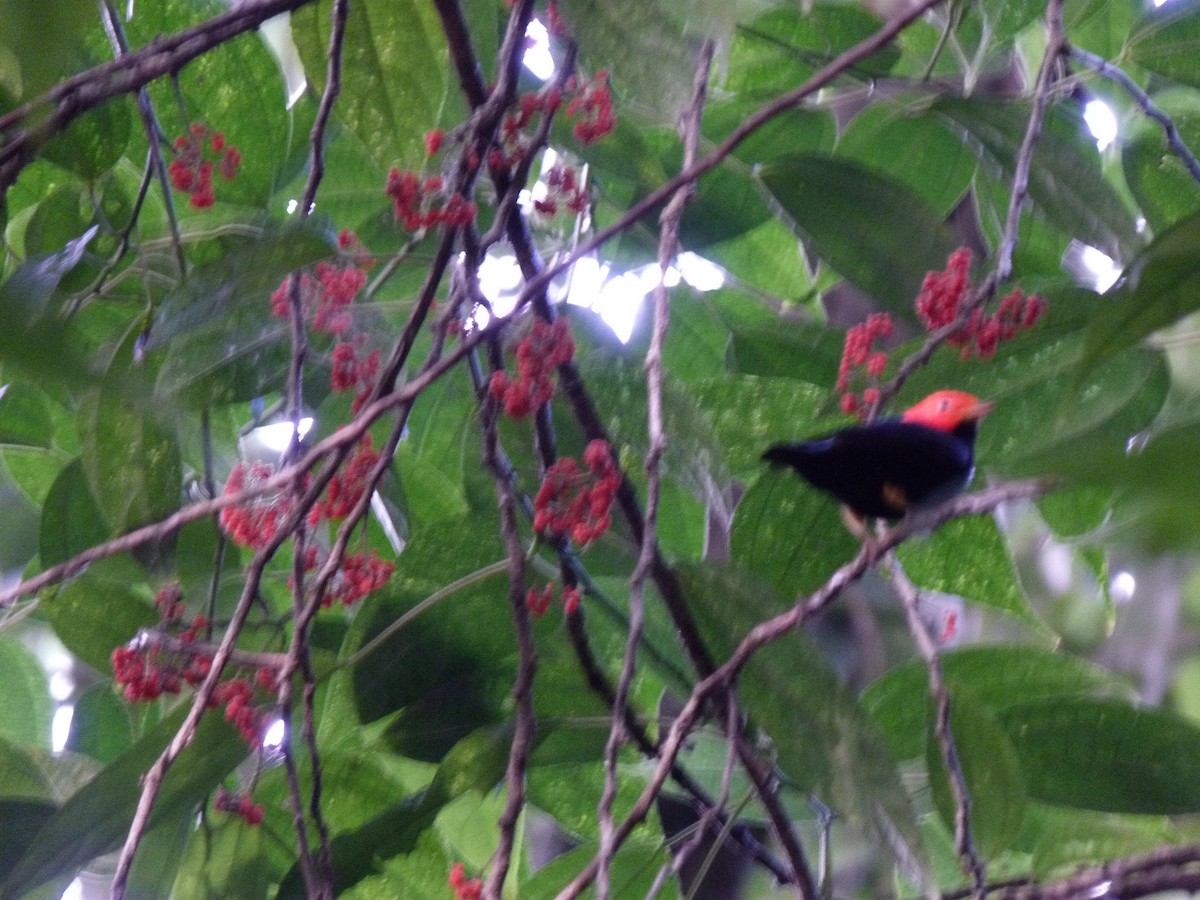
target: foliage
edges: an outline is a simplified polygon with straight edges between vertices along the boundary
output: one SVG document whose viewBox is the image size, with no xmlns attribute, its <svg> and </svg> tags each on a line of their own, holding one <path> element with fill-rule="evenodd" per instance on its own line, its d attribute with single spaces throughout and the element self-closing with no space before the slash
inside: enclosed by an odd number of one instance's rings
<svg viewBox="0 0 1200 900">
<path fill-rule="evenodd" d="M 112 4 L 60 4 L 49 28 L 18 0 L 0 1 L 0 564 L 22 583 L 0 599 L 0 898 L 54 895 L 82 871 L 116 871 L 118 896 L 575 897 L 601 869 L 601 894 L 646 896 L 661 866 L 672 897 L 776 897 L 816 890 L 795 860 L 831 842 L 833 891 L 867 897 L 969 887 L 973 853 L 982 879 L 1052 881 L 1087 865 L 1111 863 L 1083 892 L 1135 870 L 1134 855 L 1195 839 L 1200 787 L 1195 622 L 1166 600 L 1109 596 L 1109 570 L 1176 566 L 1165 590 L 1177 593 L 1199 542 L 1200 375 L 1192 330 L 1200 300 L 1200 167 L 1175 151 L 1200 152 L 1200 3 L 950 1 L 901 24 L 899 4 L 526 0 L 330 0 L 142 1 L 123 22 Z M 760 461 L 768 444 L 825 434 L 879 404 L 899 409 L 944 386 L 996 401 L 976 443 L 983 511 L 906 540 L 888 566 L 863 556 L 828 497 Z M 50 752 L 53 699 L 29 643 L 41 634 L 66 645 L 77 683 L 66 750 Z M 1168 612 L 1154 681 L 1132 685 L 1114 647 L 1138 603 Z M 1046 47 L 1062 61 L 1073 46 L 1119 65 L 1137 93 L 1072 62 L 1037 81 Z M 665 341 L 652 309 L 662 233 L 675 264 Z M 556 68 L 552 76 L 521 65 L 523 22 L 534 15 Z M 1121 137 L 1099 151 L 1082 115 L 1093 98 L 1116 109 Z M 898 613 L 907 577 L 918 586 L 925 631 L 914 641 Z M 1122 274 L 1110 291 L 1087 265 L 1104 254 Z M 174 63 L 156 71 L 139 52 L 154 42 Z M 949 698 L 949 739 L 938 730 L 937 701 Z M 161 41 L 194 26 L 207 44 Z M 696 188 L 685 210 L 665 186 Z M 844 55 L 889 26 L 896 37 Z M 1180 673 L 1165 704 L 1162 671 Z"/>
</svg>

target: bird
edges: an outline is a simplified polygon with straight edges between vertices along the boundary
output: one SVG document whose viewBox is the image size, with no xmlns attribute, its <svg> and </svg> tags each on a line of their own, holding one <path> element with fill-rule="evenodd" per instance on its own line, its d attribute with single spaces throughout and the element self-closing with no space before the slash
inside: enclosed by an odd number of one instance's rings
<svg viewBox="0 0 1200 900">
<path fill-rule="evenodd" d="M 814 486 L 835 496 L 856 519 L 880 518 L 895 521 L 912 512 L 932 507 L 962 491 L 972 479 L 974 468 L 974 444 L 978 422 L 993 409 L 994 404 L 959 390 L 939 390 L 926 397 L 898 417 L 843 429 L 817 439 L 773 445 L 764 452 L 763 459 L 773 465 L 792 468 Z"/>
</svg>

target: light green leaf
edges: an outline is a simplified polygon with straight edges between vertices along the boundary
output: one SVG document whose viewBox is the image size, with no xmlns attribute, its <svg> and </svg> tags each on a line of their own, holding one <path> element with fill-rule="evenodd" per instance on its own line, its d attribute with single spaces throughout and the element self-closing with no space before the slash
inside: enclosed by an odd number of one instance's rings
<svg viewBox="0 0 1200 900">
<path fill-rule="evenodd" d="M 422 139 L 426 131 L 460 114 L 463 108 L 456 92 L 452 94 L 449 55 L 435 10 L 427 4 L 406 0 L 371 0 L 355 5 L 346 22 L 345 51 L 342 60 L 342 95 L 335 112 L 340 122 L 358 137 L 381 169 L 398 162 L 405 168 L 417 167 L 424 154 Z M 292 14 L 292 29 L 312 91 L 324 90 L 331 3 L 327 2 L 306 5 Z"/>
<path fill-rule="evenodd" d="M 1006 542 L 992 517 L 972 516 L 945 523 L 928 537 L 906 542 L 896 552 L 910 578 L 921 588 L 957 595 L 975 603 L 1002 611 L 1029 622 L 1036 622 L 1037 618 L 1020 588 Z"/>
<path fill-rule="evenodd" d="M 1195 60 L 1200 50 L 1200 4 L 1193 0 L 1177 0 L 1173 3 L 1147 9 L 1141 19 L 1135 23 L 1129 33 L 1126 49 L 1131 59 L 1144 68 L 1182 83 L 1200 87 L 1200 72 L 1196 71 Z"/>
<path fill-rule="evenodd" d="M 9 636 L 0 636 L 0 684 L 4 685 L 5 701 L 0 706 L 0 737 L 19 745 L 50 749 L 50 727 L 53 704 L 49 693 L 47 675 L 36 656 L 19 641 Z"/>
<path fill-rule="evenodd" d="M 59 472 L 44 500 L 40 525 L 40 558 L 43 565 L 48 566 L 63 562 L 95 544 L 99 543 L 111 536 L 112 532 L 92 496 L 81 460 L 77 458 Z"/>
</svg>

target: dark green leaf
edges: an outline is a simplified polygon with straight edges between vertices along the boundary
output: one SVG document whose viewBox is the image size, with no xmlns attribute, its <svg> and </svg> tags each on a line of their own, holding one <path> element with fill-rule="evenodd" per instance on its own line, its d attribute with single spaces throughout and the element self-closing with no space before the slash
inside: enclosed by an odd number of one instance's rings
<svg viewBox="0 0 1200 900">
<path fill-rule="evenodd" d="M 105 682 L 93 686 L 83 693 L 75 702 L 66 749 L 76 753 L 84 754 L 104 764 L 112 763 L 133 745 L 133 731 L 130 707 L 119 698 L 112 684 Z"/>
<path fill-rule="evenodd" d="M 33 757 L 30 752 L 7 739 L 0 736 L 0 797 L 11 800 L 18 800 L 30 802 L 49 802 L 53 800 L 53 788 L 46 773 Z"/>
<path fill-rule="evenodd" d="M 84 398 L 79 416 L 82 464 L 93 496 L 111 530 L 118 533 L 164 518 L 180 506 L 183 480 L 179 448 L 172 428 L 159 417 L 148 402 L 134 403 L 130 401 L 131 386 L 138 385 L 138 393 L 149 400 L 150 391 L 146 373 L 132 363 L 131 348 L 123 347 L 103 383 Z"/>
<path fill-rule="evenodd" d="M 1122 680 L 1084 661 L 1066 654 L 1015 645 L 1011 646 L 975 647 L 943 652 L 941 660 L 946 680 L 969 690 L 975 699 L 991 710 L 1001 712 L 1014 704 L 1048 698 L 1070 698 L 1105 694 L 1127 696 L 1130 691 Z M 928 673 L 922 661 L 915 660 L 894 669 L 870 685 L 863 693 L 861 702 L 882 731 L 895 758 L 902 760 L 916 757 L 923 751 L 929 703 Z"/>
<path fill-rule="evenodd" d="M 1026 806 L 1025 788 L 1016 751 L 993 711 L 976 699 L 970 691 L 951 684 L 950 717 L 949 725 L 970 804 L 970 822 L 973 841 L 985 858 L 991 858 L 1012 846 L 1020 830 Z M 931 780 L 931 790 L 935 804 L 945 823 L 953 832 L 956 811 L 939 739 L 931 727 L 926 744 L 926 764 Z"/>
<path fill-rule="evenodd" d="M 174 896 L 193 898 L 197 900 L 255 900 L 266 897 L 270 873 L 263 863 L 265 836 L 263 828 L 250 826 L 236 816 L 212 816 L 207 823 L 207 828 L 194 829 L 181 858 L 178 876 L 174 885 Z"/>
<path fill-rule="evenodd" d="M 48 566 L 63 562 L 95 544 L 99 543 L 111 536 L 112 532 L 92 497 L 81 460 L 77 457 L 59 473 L 44 501 L 40 526 L 40 557 L 43 565 Z"/>
<path fill-rule="evenodd" d="M 15 382 L 5 386 L 0 396 L 0 444 L 47 448 L 52 445 L 53 427 L 45 394 L 36 387 L 23 382 Z"/>
<path fill-rule="evenodd" d="M 131 822 L 138 800 L 143 775 L 178 729 L 186 713 L 185 707 L 160 722 L 127 752 L 78 791 L 43 826 L 25 854 L 0 885 L 0 897 L 14 900 L 53 877 L 76 870 L 92 859 L 119 847 Z M 150 818 L 151 826 L 174 818 L 186 810 L 194 810 L 247 753 L 246 745 L 220 716 L 208 715 L 202 719 L 192 743 L 180 754 L 166 775 Z"/>
<path fill-rule="evenodd" d="M 430 786 L 406 798 L 357 829 L 334 837 L 332 847 L 336 887 L 338 891 L 346 890 L 380 869 L 380 861 L 411 851 L 422 833 L 432 825 L 440 810 L 451 800 L 468 791 L 490 790 L 503 776 L 512 732 L 506 728 L 478 730 L 458 742 L 444 758 Z M 284 878 L 276 895 L 279 900 L 304 897 L 304 886 L 298 867 L 293 867 Z"/>
<path fill-rule="evenodd" d="M 1182 83 L 1200 87 L 1200 75 L 1194 64 L 1200 49 L 1200 4 L 1193 0 L 1176 0 L 1172 3 L 1147 9 L 1139 21 L 1134 24 L 1129 34 L 1126 49 L 1131 59 L 1144 68 Z"/>
<path fill-rule="evenodd" d="M 1079 114 L 1062 105 L 1049 109 L 1030 169 L 1029 198 L 1043 216 L 1065 233 L 1099 249 L 1117 261 L 1125 259 L 1140 245 L 1133 215 L 1102 175 L 1098 150 Z M 933 109 L 959 128 L 984 166 L 1001 169 L 1010 181 L 1029 116 L 1027 103 L 974 98 L 967 100 L 938 100 Z"/>
<path fill-rule="evenodd" d="M 729 75 L 725 86 L 728 90 L 753 96 L 771 95 L 791 89 L 803 82 L 818 68 L 833 57 L 870 36 L 880 28 L 880 22 L 873 14 L 857 6 L 821 2 L 806 9 L 783 7 L 772 9 L 738 29 L 730 52 Z M 900 56 L 893 47 L 885 47 L 850 70 L 859 77 L 879 76 L 890 70 Z"/>
<path fill-rule="evenodd" d="M 838 141 L 837 155 L 860 163 L 877 172 L 887 175 L 914 192 L 943 216 L 948 214 L 965 194 L 976 168 L 976 162 L 969 150 L 937 117 L 927 114 L 927 104 L 914 105 L 915 109 L 880 104 L 867 107 L 853 119 Z"/>
<path fill-rule="evenodd" d="M 848 160 L 796 155 L 771 162 L 760 169 L 759 176 L 808 247 L 832 268 L 876 299 L 884 308 L 908 321 L 915 321 L 913 302 L 927 271 L 942 269 L 958 242 L 932 207 L 902 184 Z"/>
<path fill-rule="evenodd" d="M 52 138 L 42 150 L 42 156 L 88 180 L 93 180 L 114 167 L 122 157 L 130 141 L 135 119 L 128 98 L 115 98 L 87 111 L 69 124 L 62 133 Z"/>
<path fill-rule="evenodd" d="M 808 485 L 792 473 L 780 471 L 764 475 L 751 485 L 736 508 L 732 531 L 732 557 L 739 568 L 752 572 L 788 597 L 815 589 L 827 579 L 837 565 L 853 558 L 859 549 L 858 543 L 844 527 L 835 501 Z"/>
<path fill-rule="evenodd" d="M 106 674 L 111 672 L 111 651 L 132 639 L 140 628 L 147 627 L 160 620 L 150 600 L 151 594 L 145 583 L 144 573 L 126 557 L 113 557 L 92 563 L 85 572 L 63 586 L 43 607 L 57 633 L 69 650 L 97 671 Z"/>
<path fill-rule="evenodd" d="M 1157 234 L 1179 220 L 1200 211 L 1200 185 L 1167 143 L 1160 123 L 1144 118 L 1136 121 L 1122 148 L 1121 157 L 1125 179 L 1151 230 Z M 1170 115 L 1185 146 L 1200 149 L 1200 99 L 1194 90 L 1178 88 L 1157 93 L 1153 98 L 1155 105 Z"/>
<path fill-rule="evenodd" d="M 1176 814 L 1200 812 L 1200 729 L 1165 711 L 1138 707 L 1116 700 L 1054 698 L 1017 704 L 1000 710 L 1000 719 L 1018 753 L 1030 797 L 1046 802 L 1110 812 L 1156 814 Z"/>
</svg>

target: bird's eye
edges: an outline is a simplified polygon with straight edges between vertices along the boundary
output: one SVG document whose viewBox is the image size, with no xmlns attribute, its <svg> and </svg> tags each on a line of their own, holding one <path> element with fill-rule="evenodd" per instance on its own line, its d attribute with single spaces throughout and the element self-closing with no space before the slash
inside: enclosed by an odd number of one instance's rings
<svg viewBox="0 0 1200 900">
<path fill-rule="evenodd" d="M 949 400 L 942 399 L 938 404 L 938 412 L 946 412 L 950 410 L 951 405 Z"/>
</svg>

